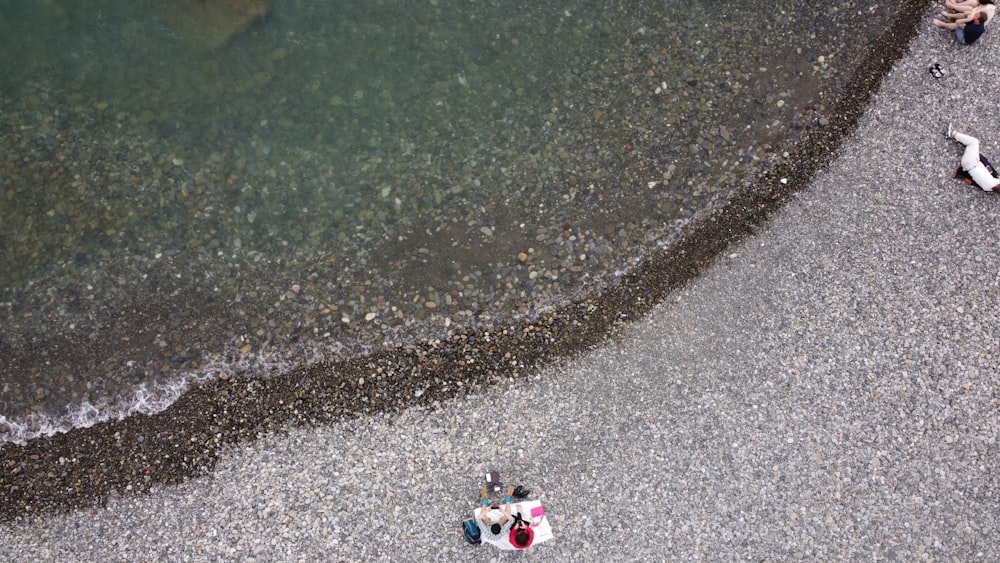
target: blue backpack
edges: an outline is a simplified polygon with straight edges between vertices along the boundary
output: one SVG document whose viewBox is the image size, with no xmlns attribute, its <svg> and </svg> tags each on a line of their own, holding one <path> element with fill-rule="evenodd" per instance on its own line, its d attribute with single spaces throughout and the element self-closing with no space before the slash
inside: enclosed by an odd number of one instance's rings
<svg viewBox="0 0 1000 563">
<path fill-rule="evenodd" d="M 477 545 L 481 544 L 481 533 L 478 525 L 474 519 L 468 519 L 462 522 L 463 530 L 463 535 L 468 544 Z"/>
</svg>

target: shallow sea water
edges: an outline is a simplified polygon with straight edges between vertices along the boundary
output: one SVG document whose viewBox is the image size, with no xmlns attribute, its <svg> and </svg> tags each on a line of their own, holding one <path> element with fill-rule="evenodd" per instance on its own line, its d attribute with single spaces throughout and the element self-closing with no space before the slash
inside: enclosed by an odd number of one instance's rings
<svg viewBox="0 0 1000 563">
<path fill-rule="evenodd" d="M 195 47 L 165 21 L 163 1 L 0 1 L 0 217 L 0 445 L 133 412 L 153 412 L 172 402 L 188 385 L 212 376 L 265 376 L 305 364 L 447 336 L 450 330 L 527 318 L 615 283 L 646 252 L 670 241 L 691 217 L 739 189 L 813 127 L 819 127 L 868 39 L 892 18 L 891 8 L 854 1 L 808 5 L 787 1 L 610 1 L 538 2 L 459 0 L 326 2 L 273 0 L 269 15 L 217 49 Z"/>
</svg>

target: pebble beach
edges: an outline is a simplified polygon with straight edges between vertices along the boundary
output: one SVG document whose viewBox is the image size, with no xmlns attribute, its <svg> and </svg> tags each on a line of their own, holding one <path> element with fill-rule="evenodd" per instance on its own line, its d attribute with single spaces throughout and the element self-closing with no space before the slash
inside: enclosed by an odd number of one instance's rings
<svg viewBox="0 0 1000 563">
<path fill-rule="evenodd" d="M 816 130 L 831 129 L 835 105 L 868 45 L 855 37 L 875 38 L 894 11 L 851 3 L 804 13 L 751 1 L 731 10 L 709 4 L 691 6 L 690 19 L 715 23 L 690 27 L 668 4 L 587 2 L 558 10 L 532 3 L 484 6 L 479 12 L 458 1 L 435 2 L 410 15 L 374 5 L 324 11 L 308 2 L 275 1 L 272 17 L 216 52 L 186 52 L 166 27 L 133 6 L 116 16 L 55 11 L 37 24 L 72 30 L 43 45 L 30 33 L 25 47 L 2 45 L 13 77 L 0 99 L 2 136 L 0 314 L 7 334 L 0 346 L 0 445 L 135 413 L 157 413 L 195 384 L 220 378 L 269 378 L 322 361 L 339 361 L 511 323 L 529 322 L 616 285 L 647 255 L 674 241 L 694 217 L 724 202 Z M 0 25 L 16 38 L 16 15 Z M 77 30 L 88 17 L 96 21 L 93 34 Z M 82 44 L 91 60 L 80 65 Z M 120 32 L 101 36 L 104 25 Z"/>
<path fill-rule="evenodd" d="M 637 269 L 610 301 L 592 300 L 569 309 L 578 315 L 507 324 L 484 334 L 471 331 L 412 351 L 414 371 L 399 374 L 378 354 L 332 385 L 359 389 L 357 404 L 323 410 L 319 395 L 335 393 L 307 373 L 290 383 L 225 379 L 182 397 L 171 410 L 45 439 L 43 445 L 1 449 L 5 501 L 0 558 L 14 560 L 497 560 L 506 554 L 462 542 L 458 523 L 473 510 L 483 471 L 497 468 L 505 478 L 542 494 L 555 538 L 520 555 L 551 560 L 997 560 L 1000 531 L 1000 401 L 1000 253 L 996 252 L 1000 199 L 951 179 L 962 148 L 942 135 L 949 124 L 982 138 L 984 154 L 1000 154 L 998 43 L 990 32 L 970 48 L 930 25 L 933 9 L 915 2 L 916 37 L 900 32 L 901 57 L 876 71 L 887 73 L 833 158 L 816 171 L 799 152 L 759 179 L 757 202 L 779 200 L 766 221 L 748 228 L 720 210 L 716 239 L 739 231 L 734 243 L 685 264 L 695 275 L 659 278 L 655 261 Z M 927 73 L 934 61 L 948 72 L 939 80 Z M 546 346 L 560 346 L 573 353 L 548 357 Z M 531 358 L 544 358 L 541 369 L 519 368 Z M 984 111 L 967 112 L 969 100 L 983 100 Z M 533 351 L 509 348 L 510 342 L 530 343 Z M 105 468 L 87 454 L 102 449 Z M 244 421 L 241 411 L 265 415 Z M 202 425 L 207 406 L 214 422 Z"/>
</svg>

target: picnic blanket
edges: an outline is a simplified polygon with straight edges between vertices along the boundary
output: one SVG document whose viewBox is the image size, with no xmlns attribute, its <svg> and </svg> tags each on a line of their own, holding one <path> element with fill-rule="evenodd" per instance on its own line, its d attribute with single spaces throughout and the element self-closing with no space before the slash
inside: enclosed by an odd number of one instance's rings
<svg viewBox="0 0 1000 563">
<path fill-rule="evenodd" d="M 531 547 L 553 538 L 552 529 L 545 515 L 545 511 L 540 499 L 511 503 L 511 515 L 519 515 L 524 521 L 529 522 L 533 535 Z M 490 537 L 487 533 L 482 536 L 483 543 L 488 543 L 501 549 L 510 550 L 519 549 L 510 542 L 509 534 L 502 534 L 497 538 Z M 489 507 L 479 507 L 474 510 L 474 517 L 478 522 L 481 515 L 485 510 L 491 520 L 499 520 L 502 515 L 501 509 Z"/>
</svg>

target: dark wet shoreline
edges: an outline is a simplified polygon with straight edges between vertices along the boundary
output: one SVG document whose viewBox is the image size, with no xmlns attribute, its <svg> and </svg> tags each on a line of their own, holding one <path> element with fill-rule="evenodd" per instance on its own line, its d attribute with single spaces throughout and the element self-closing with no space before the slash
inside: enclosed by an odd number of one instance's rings
<svg viewBox="0 0 1000 563">
<path fill-rule="evenodd" d="M 545 363 L 577 354 L 613 335 L 616 324 L 638 318 L 677 287 L 694 278 L 729 245 L 749 235 L 797 191 L 806 187 L 817 170 L 831 161 L 843 139 L 850 134 L 886 72 L 904 54 L 927 3 L 915 0 L 905 3 L 892 27 L 875 43 L 824 128 L 809 130 L 808 135 L 786 158 L 725 206 L 702 216 L 676 244 L 643 261 L 615 287 L 592 300 L 568 306 L 533 323 L 458 334 L 447 341 L 358 358 L 337 365 L 319 365 L 267 380 L 228 379 L 191 390 L 164 412 L 151 416 L 138 416 L 33 441 L 24 446 L 7 445 L 0 449 L 0 490 L 5 494 L 0 519 L 9 520 L 78 507 L 103 500 L 113 493 L 138 492 L 210 472 L 221 446 L 255 439 L 260 433 L 418 405 L 429 405 L 478 387 L 529 374 Z"/>
</svg>

